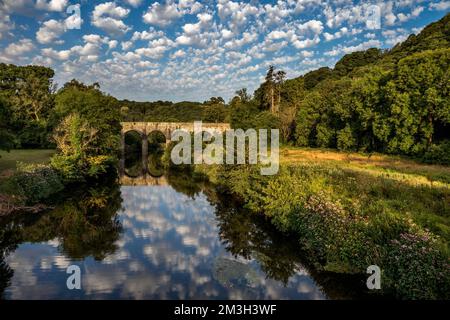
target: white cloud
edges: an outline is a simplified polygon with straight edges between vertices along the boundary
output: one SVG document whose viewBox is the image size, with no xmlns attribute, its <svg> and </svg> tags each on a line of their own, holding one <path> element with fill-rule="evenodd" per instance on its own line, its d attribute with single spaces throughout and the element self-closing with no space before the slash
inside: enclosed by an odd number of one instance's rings
<svg viewBox="0 0 450 320">
<path fill-rule="evenodd" d="M 346 47 L 341 45 L 341 46 L 336 47 L 331 50 L 324 53 L 325 55 L 330 56 L 337 56 L 341 54 L 347 54 L 358 51 L 362 51 L 375 47 L 381 47 L 382 43 L 378 40 L 370 40 L 359 44 L 355 46 L 350 46 Z"/>
<path fill-rule="evenodd" d="M 142 0 L 125 0 L 126 3 L 136 8 L 140 6 L 142 2 Z"/>
<path fill-rule="evenodd" d="M 258 34 L 254 33 L 245 32 L 242 34 L 242 38 L 238 39 L 231 40 L 227 42 L 224 44 L 224 48 L 231 49 L 236 49 L 252 42 L 258 39 Z"/>
<path fill-rule="evenodd" d="M 44 22 L 41 26 L 36 33 L 36 38 L 39 43 L 44 44 L 48 44 L 53 42 L 57 39 L 61 37 L 67 30 L 73 29 L 81 25 L 83 21 L 80 16 L 72 15 L 64 20 L 56 20 L 52 19 Z"/>
<path fill-rule="evenodd" d="M 7 46 L 4 51 L 5 54 L 10 57 L 21 56 L 33 50 L 34 49 L 34 45 L 31 39 L 21 39 L 16 43 L 12 43 Z"/>
<path fill-rule="evenodd" d="M 134 32 L 134 33 L 131 39 L 132 42 L 139 40 L 150 40 L 154 39 L 158 37 L 162 37 L 164 36 L 164 32 L 160 31 L 156 31 L 153 29 L 148 30 L 150 31 Z"/>
<path fill-rule="evenodd" d="M 130 12 L 130 10 L 116 5 L 114 2 L 107 2 L 102 4 L 97 5 L 94 10 L 92 16 L 92 24 L 97 27 L 113 35 L 122 35 L 132 29 L 121 20 L 127 17 Z"/>
<path fill-rule="evenodd" d="M 424 8 L 422 7 L 416 7 L 411 13 L 407 14 L 401 13 L 397 15 L 397 19 L 398 18 L 400 22 L 405 22 L 413 18 L 415 18 L 417 17 L 423 12 Z"/>
<path fill-rule="evenodd" d="M 226 21 L 232 30 L 236 30 L 247 23 L 249 21 L 249 17 L 257 15 L 261 13 L 259 9 L 255 6 L 251 4 L 247 3 L 230 1 L 226 0 L 218 0 L 217 7 L 217 13 L 222 21 Z"/>
<path fill-rule="evenodd" d="M 222 38 L 225 39 L 229 39 L 233 37 L 234 33 L 231 31 L 227 29 L 222 29 L 221 32 Z"/>
<path fill-rule="evenodd" d="M 48 1 L 44 0 L 37 0 L 36 3 L 36 8 L 42 10 L 59 12 L 64 11 L 64 10 L 67 6 L 69 2 L 68 0 L 52 0 Z"/>
<path fill-rule="evenodd" d="M 66 29 L 65 25 L 63 21 L 58 21 L 53 19 L 51 20 L 45 21 L 39 29 L 36 34 L 36 39 L 39 43 L 44 44 L 48 44 L 59 38 L 65 31 Z"/>
<path fill-rule="evenodd" d="M 172 2 L 168 2 L 165 4 L 160 4 L 159 2 L 155 2 L 149 7 L 147 12 L 143 15 L 143 19 L 145 23 L 156 25 L 162 27 L 168 26 L 175 20 L 183 16 L 183 12 L 179 9 L 176 3 Z"/>
<path fill-rule="evenodd" d="M 143 48 L 139 48 L 135 50 L 135 53 L 139 55 L 140 56 L 144 56 L 151 59 L 159 59 L 169 50 L 173 47 L 175 43 L 171 40 L 165 37 L 161 38 L 150 41 L 148 47 Z"/>
<path fill-rule="evenodd" d="M 297 25 L 297 29 L 299 30 L 301 35 L 308 34 L 306 33 L 311 32 L 316 35 L 321 34 L 324 28 L 322 22 L 317 20 L 311 20 L 307 22 L 302 24 Z"/>
<path fill-rule="evenodd" d="M 437 10 L 444 11 L 450 9 L 450 1 L 444 1 L 446 0 L 435 3 L 430 3 L 429 5 L 429 9 L 433 10 Z"/>
<path fill-rule="evenodd" d="M 126 51 L 132 47 L 133 43 L 132 41 L 124 41 L 126 42 L 122 42 L 121 45 L 122 50 Z"/>
<path fill-rule="evenodd" d="M 184 57 L 186 55 L 185 51 L 184 51 L 180 49 L 181 50 L 178 50 L 171 55 L 171 59 L 175 59 L 177 58 Z"/>
<path fill-rule="evenodd" d="M 328 33 L 326 32 L 324 33 L 325 41 L 330 41 L 341 38 L 349 33 L 349 29 L 346 27 L 342 27 L 339 31 L 333 34 Z"/>
<path fill-rule="evenodd" d="M 319 42 L 320 44 L 320 38 L 317 36 L 312 39 L 300 40 L 295 40 L 292 44 L 298 49 L 303 49 L 311 47 L 317 45 Z"/>
<path fill-rule="evenodd" d="M 382 32 L 383 37 L 386 39 L 385 43 L 392 46 L 400 42 L 402 42 L 406 40 L 410 33 L 406 30 L 402 28 L 398 28 L 395 30 L 386 30 Z"/>
<path fill-rule="evenodd" d="M 57 60 L 64 61 L 69 59 L 72 52 L 71 50 L 65 50 L 57 51 L 51 48 L 46 48 L 41 50 L 43 56 L 53 59 Z"/>
<path fill-rule="evenodd" d="M 10 19 L 9 15 L 8 15 L 0 9 L 0 41 L 6 33 L 10 30 L 14 29 L 14 26 Z"/>
</svg>

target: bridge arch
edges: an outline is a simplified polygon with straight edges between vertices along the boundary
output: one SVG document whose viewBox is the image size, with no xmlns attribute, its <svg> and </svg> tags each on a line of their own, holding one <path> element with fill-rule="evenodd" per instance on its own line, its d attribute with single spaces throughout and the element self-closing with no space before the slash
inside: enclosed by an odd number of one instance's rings
<svg viewBox="0 0 450 320">
<path fill-rule="evenodd" d="M 120 164 L 120 169 L 123 173 L 124 168 L 125 150 L 125 134 L 130 131 L 135 131 L 141 134 L 142 141 L 142 145 L 141 147 L 144 170 L 147 171 L 148 146 L 148 136 L 151 132 L 156 131 L 162 132 L 166 139 L 166 146 L 171 140 L 172 131 L 180 129 L 190 132 L 194 132 L 194 122 L 121 122 L 122 129 L 121 132 L 121 144 L 122 158 Z M 224 132 L 230 129 L 230 124 L 226 123 L 202 123 L 202 128 Z"/>
</svg>

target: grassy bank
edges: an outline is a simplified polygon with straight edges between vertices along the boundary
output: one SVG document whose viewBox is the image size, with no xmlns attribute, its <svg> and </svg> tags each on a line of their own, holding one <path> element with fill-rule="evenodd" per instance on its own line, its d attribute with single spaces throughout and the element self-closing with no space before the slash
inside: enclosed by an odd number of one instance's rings
<svg viewBox="0 0 450 320">
<path fill-rule="evenodd" d="M 0 151 L 0 176 L 8 173 L 13 173 L 17 168 L 17 162 L 30 163 L 41 163 L 45 164 L 49 163 L 51 157 L 55 152 L 55 150 L 39 149 L 25 149 L 21 150 L 12 150 L 9 152 L 4 151 Z"/>
<path fill-rule="evenodd" d="M 10 214 L 14 212 L 38 212 L 44 210 L 49 207 L 41 203 L 50 196 L 62 190 L 63 186 L 56 172 L 48 166 L 51 157 L 55 151 L 53 150 L 29 149 L 31 150 L 11 150 L 10 152 L 0 151 L 0 216 Z"/>
<path fill-rule="evenodd" d="M 375 264 L 381 267 L 383 275 L 383 290 L 400 298 L 422 298 L 426 299 L 449 298 L 450 282 L 449 248 L 450 240 L 450 171 L 448 167 L 423 165 L 410 160 L 380 155 L 347 154 L 324 150 L 293 149 L 286 148 L 281 151 L 281 165 L 279 174 L 271 177 L 261 175 L 255 166 L 216 167 L 206 166 L 197 168 L 200 172 L 206 173 L 214 183 L 238 196 L 251 211 L 265 215 L 280 231 L 297 235 L 300 249 L 308 252 L 312 263 L 320 269 L 342 273 L 365 273 L 368 266 Z"/>
</svg>

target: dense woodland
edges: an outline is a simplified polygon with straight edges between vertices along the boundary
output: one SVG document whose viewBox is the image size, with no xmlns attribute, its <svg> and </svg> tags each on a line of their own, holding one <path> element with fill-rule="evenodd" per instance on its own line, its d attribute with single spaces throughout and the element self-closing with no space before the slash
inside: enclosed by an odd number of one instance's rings
<svg viewBox="0 0 450 320">
<path fill-rule="evenodd" d="M 294 79 L 286 80 L 284 71 L 270 67 L 264 83 L 251 95 L 245 88 L 237 91 L 236 96 L 227 103 L 219 96 L 204 102 L 183 102 L 173 103 L 169 101 L 144 102 L 122 101 L 101 92 L 98 84 L 86 85 L 73 79 L 58 90 L 53 80 L 54 70 L 38 66 L 19 67 L 0 63 L 0 148 L 38 148 L 55 146 L 54 131 L 69 114 L 77 114 L 82 125 L 96 131 L 91 153 L 110 150 L 113 142 L 106 136 L 119 131 L 119 121 L 185 121 L 230 122 L 234 128 L 279 128 L 284 143 L 305 147 L 335 148 L 342 150 L 406 155 L 432 162 L 450 164 L 450 14 L 439 21 L 428 26 L 418 35 L 412 35 L 404 42 L 389 50 L 371 49 L 346 55 L 332 68 L 324 67 Z"/>
</svg>

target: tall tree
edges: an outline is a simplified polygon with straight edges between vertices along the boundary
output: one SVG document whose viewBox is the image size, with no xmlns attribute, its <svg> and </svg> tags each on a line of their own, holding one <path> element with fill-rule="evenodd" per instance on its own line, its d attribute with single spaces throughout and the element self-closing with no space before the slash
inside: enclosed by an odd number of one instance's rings
<svg viewBox="0 0 450 320">
<path fill-rule="evenodd" d="M 275 111 L 275 75 L 274 66 L 271 65 L 266 75 L 265 80 L 265 96 L 268 101 L 269 101 L 270 105 L 270 110 L 273 114 Z"/>
</svg>

